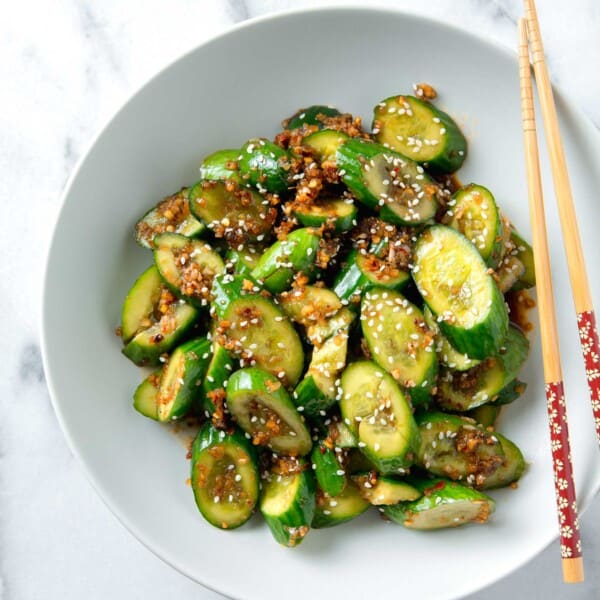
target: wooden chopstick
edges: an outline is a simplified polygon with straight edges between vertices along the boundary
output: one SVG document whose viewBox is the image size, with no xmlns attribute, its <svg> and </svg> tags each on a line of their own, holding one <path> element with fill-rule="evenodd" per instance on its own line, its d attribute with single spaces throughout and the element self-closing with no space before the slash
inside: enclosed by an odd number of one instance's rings
<svg viewBox="0 0 600 600">
<path fill-rule="evenodd" d="M 554 301 L 540 170 L 526 23 L 525 19 L 520 19 L 518 24 L 519 32 L 519 65 L 522 117 L 534 257 L 546 396 L 551 440 L 557 510 L 558 514 L 563 576 L 565 582 L 573 583 L 580 582 L 584 579 L 576 497 L 572 468 L 569 435 Z"/>
<path fill-rule="evenodd" d="M 545 59 L 536 8 L 534 0 L 524 0 L 529 42 L 546 136 L 553 176 L 555 192 L 561 224 L 563 241 L 570 275 L 572 292 L 576 311 L 580 341 L 584 360 L 597 437 L 600 444 L 600 343 L 589 283 L 587 275 L 569 177 L 549 74 Z"/>
</svg>

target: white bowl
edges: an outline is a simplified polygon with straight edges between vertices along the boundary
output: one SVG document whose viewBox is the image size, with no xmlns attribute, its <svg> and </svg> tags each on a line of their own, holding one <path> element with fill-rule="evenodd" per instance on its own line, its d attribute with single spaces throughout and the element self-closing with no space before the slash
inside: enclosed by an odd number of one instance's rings
<svg viewBox="0 0 600 600">
<path fill-rule="evenodd" d="M 523 232 L 529 232 L 520 120 L 516 56 L 477 37 L 440 23 L 392 11 L 356 8 L 293 12 L 248 22 L 196 48 L 157 75 L 127 102 L 100 134 L 70 180 L 52 242 L 45 281 L 43 340 L 44 361 L 55 409 L 74 454 L 80 459 L 95 488 L 122 522 L 152 551 L 186 575 L 224 594 L 249 600 L 304 599 L 309 595 L 354 599 L 392 595 L 437 599 L 455 598 L 489 584 L 529 560 L 555 537 L 556 523 L 539 343 L 537 338 L 522 377 L 530 384 L 524 398 L 504 411 L 499 428 L 520 445 L 531 465 L 517 490 L 496 491 L 497 511 L 489 524 L 423 534 L 383 523 L 374 511 L 343 527 L 311 532 L 301 547 L 291 550 L 279 547 L 258 518 L 236 532 L 222 532 L 202 521 L 186 482 L 189 468 L 181 442 L 168 430 L 140 416 L 131 408 L 131 395 L 141 375 L 120 353 L 120 342 L 113 332 L 118 323 L 122 299 L 133 279 L 152 261 L 149 253 L 134 244 L 132 224 L 151 205 L 180 186 L 196 181 L 200 159 L 215 149 L 240 146 L 248 137 L 275 134 L 280 120 L 301 106 L 325 102 L 362 116 L 368 125 L 373 104 L 390 94 L 410 91 L 413 82 L 431 82 L 440 92 L 439 103 L 463 122 L 472 146 L 461 179 L 482 183 L 494 192 L 501 206 Z M 555 284 L 580 505 L 585 507 L 600 487 L 600 461 L 595 441 L 566 270 L 548 173 L 544 171 Z M 594 129 L 560 96 L 559 107 L 590 274 L 597 271 L 600 245 L 596 222 L 600 145 Z M 593 278 L 594 295 L 599 302 L 598 278 Z"/>
</svg>

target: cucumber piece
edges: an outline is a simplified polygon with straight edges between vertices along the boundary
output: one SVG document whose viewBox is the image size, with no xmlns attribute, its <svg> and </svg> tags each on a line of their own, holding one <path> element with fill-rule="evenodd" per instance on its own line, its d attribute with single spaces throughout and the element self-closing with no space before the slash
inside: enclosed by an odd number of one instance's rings
<svg viewBox="0 0 600 600">
<path fill-rule="evenodd" d="M 225 261 L 228 270 L 232 267 L 235 274 L 248 276 L 255 267 L 264 251 L 263 248 L 251 245 L 246 245 L 241 250 L 230 248 L 227 252 Z"/>
<path fill-rule="evenodd" d="M 502 259 L 496 270 L 495 277 L 499 288 L 502 293 L 505 294 L 516 286 L 520 279 L 525 273 L 525 267 L 521 261 L 515 256 L 509 254 Z"/>
<path fill-rule="evenodd" d="M 344 307 L 333 316 L 325 320 L 325 322 L 318 322 L 307 327 L 306 331 L 309 341 L 317 348 L 321 346 L 329 339 L 342 333 L 347 333 L 351 324 L 355 318 L 355 314 L 349 309 Z"/>
<path fill-rule="evenodd" d="M 446 224 L 463 234 L 476 248 L 489 267 L 495 268 L 499 263 L 503 249 L 503 223 L 494 197 L 488 189 L 480 185 L 472 183 L 462 187 L 454 193 L 448 204 L 448 209 L 445 216 Z"/>
<path fill-rule="evenodd" d="M 287 152 L 277 145 L 265 138 L 256 138 L 248 141 L 242 148 L 239 154 L 238 168 L 242 179 L 249 182 L 262 193 L 269 192 L 280 194 L 287 190 L 290 182 L 290 162 Z"/>
<path fill-rule="evenodd" d="M 348 449 L 348 457 L 346 463 L 346 471 L 351 475 L 370 471 L 377 472 L 377 467 L 358 447 L 358 441 L 357 443 L 357 447 Z"/>
<path fill-rule="evenodd" d="M 155 239 L 154 260 L 161 277 L 169 289 L 175 294 L 198 308 L 206 306 L 210 300 L 210 292 L 214 276 L 224 272 L 224 263 L 220 256 L 207 243 L 189 239 L 181 234 L 160 234 Z"/>
<path fill-rule="evenodd" d="M 431 171 L 439 173 L 453 173 L 461 167 L 467 155 L 467 141 L 454 120 L 446 113 L 429 103 L 412 96 L 391 96 L 378 103 L 374 110 L 373 131 L 376 141 L 412 158 L 420 163 L 425 163 Z"/>
<path fill-rule="evenodd" d="M 260 501 L 260 510 L 276 541 L 286 547 L 294 547 L 300 544 L 308 532 L 315 512 L 315 481 L 309 469 L 304 469 L 299 472 L 288 475 L 280 475 L 272 474 L 270 478 L 264 485 Z M 301 462 L 304 467 L 309 466 Z"/>
<path fill-rule="evenodd" d="M 269 201 L 253 190 L 241 186 L 231 179 L 226 181 L 212 181 L 202 180 L 193 186 L 189 193 L 190 210 L 196 217 L 204 222 L 214 233 L 217 238 L 224 237 L 230 244 L 236 247 L 247 241 L 260 241 L 270 234 L 278 212 L 271 207 Z"/>
<path fill-rule="evenodd" d="M 419 291 L 432 312 L 438 319 L 441 331 L 458 351 L 476 359 L 482 359 L 497 353 L 506 336 L 508 328 L 508 314 L 504 299 L 483 260 L 475 248 L 463 235 L 451 228 L 441 225 L 436 225 L 429 228 L 419 236 L 414 249 L 414 264 L 412 275 Z"/>
<path fill-rule="evenodd" d="M 527 387 L 526 383 L 521 381 L 517 378 L 508 383 L 500 392 L 493 403 L 499 405 L 510 404 L 519 398 L 525 391 Z"/>
<path fill-rule="evenodd" d="M 510 234 L 510 239 L 514 247 L 510 253 L 523 264 L 525 269 L 513 289 L 517 290 L 530 288 L 536 286 L 535 270 L 534 263 L 533 250 L 530 244 L 512 227 Z"/>
<path fill-rule="evenodd" d="M 351 199 L 325 199 L 314 204 L 308 205 L 299 205 L 294 208 L 293 214 L 303 226 L 318 228 L 325 225 L 331 228 L 334 232 L 338 233 L 349 230 L 356 225 L 356 218 L 358 211 L 354 203 Z M 319 133 L 325 133 L 325 131 Z"/>
<path fill-rule="evenodd" d="M 355 435 L 350 430 L 348 426 L 342 421 L 335 420 L 329 426 L 329 437 L 337 448 L 345 449 L 350 448 L 358 448 L 358 441 Z"/>
<path fill-rule="evenodd" d="M 253 367 L 236 371 L 229 379 L 227 389 L 227 403 L 230 413 L 242 429 L 251 436 L 255 445 L 265 445 L 278 453 L 291 456 L 303 456 L 310 452 L 312 445 L 310 434 L 289 396 L 277 378 L 263 370 Z"/>
<path fill-rule="evenodd" d="M 190 213 L 188 197 L 189 193 L 189 188 L 183 188 L 179 192 L 167 197 L 146 213 L 135 225 L 135 234 L 137 243 L 141 246 L 150 249 L 154 249 L 154 239 L 157 235 L 168 232 L 176 233 L 191 237 L 199 237 L 206 229 L 205 225 Z"/>
<path fill-rule="evenodd" d="M 319 442 L 313 448 L 311 455 L 312 466 L 320 489 L 329 496 L 336 496 L 342 493 L 346 486 L 347 480 L 345 470 L 341 460 L 342 454 L 336 453 L 334 449 L 329 447 L 321 442 Z"/>
<path fill-rule="evenodd" d="M 140 275 L 126 295 L 122 309 L 121 326 L 121 336 L 124 343 L 128 343 L 138 332 L 151 326 L 160 300 L 163 289 L 162 281 L 156 267 L 152 265 Z"/>
<path fill-rule="evenodd" d="M 391 506 L 387 506 L 382 509 L 383 514 L 392 521 L 411 529 L 428 530 L 460 526 L 469 523 L 485 523 L 494 511 L 495 503 L 493 499 L 482 493 L 456 483 L 442 479 L 426 479 L 422 480 L 412 479 L 411 483 L 422 492 L 421 498 L 412 502 L 404 502 Z"/>
<path fill-rule="evenodd" d="M 261 257 L 251 274 L 252 278 L 262 283 L 265 288 L 273 293 L 281 292 L 290 287 L 295 274 L 301 272 L 310 277 L 314 271 L 314 264 L 319 246 L 320 237 L 310 228 L 303 228 L 291 232 L 286 239 L 275 242 Z"/>
<path fill-rule="evenodd" d="M 341 299 L 352 303 L 368 290 L 376 286 L 402 291 L 411 280 L 410 274 L 387 263 L 385 259 L 378 256 L 376 251 L 363 253 L 357 249 L 352 249 L 346 260 L 345 265 L 336 278 L 334 282 L 333 290 Z"/>
<path fill-rule="evenodd" d="M 465 371 L 479 364 L 481 361 L 477 359 L 473 359 L 464 354 L 462 354 L 455 349 L 441 332 L 437 320 L 426 304 L 423 309 L 423 315 L 426 323 L 430 330 L 434 331 L 436 351 L 439 361 L 443 365 L 451 368 L 456 371 Z"/>
<path fill-rule="evenodd" d="M 489 402 L 493 402 L 508 384 L 514 380 L 527 358 L 529 349 L 529 341 L 518 328 L 511 324 L 506 339 L 498 354 L 485 360 L 480 364 L 466 371 L 456 372 L 444 368 L 439 377 L 436 401 L 443 409 L 463 412 Z M 509 396 L 510 390 L 506 391 L 504 403 L 510 401 Z"/>
<path fill-rule="evenodd" d="M 349 136 L 343 132 L 329 129 L 325 129 L 311 134 L 307 136 L 303 139 L 303 145 L 310 147 L 321 163 L 328 161 L 335 161 L 338 148 L 349 139 Z"/>
<path fill-rule="evenodd" d="M 133 400 L 133 405 L 134 409 L 144 416 L 152 419 L 158 421 L 158 391 L 160 383 L 161 370 L 159 369 L 151 374 L 141 382 L 134 393 Z"/>
<path fill-rule="evenodd" d="M 241 180 L 238 168 L 238 162 L 240 154 L 240 149 L 224 149 L 215 152 L 204 158 L 200 166 L 200 176 L 202 180 L 207 180 L 218 181 L 231 179 L 239 183 Z"/>
<path fill-rule="evenodd" d="M 345 422 L 353 434 L 358 436 L 360 449 L 382 474 L 402 473 L 413 463 L 419 444 L 419 432 L 413 417 L 409 403 L 393 378 L 373 363 L 368 361 L 359 361 L 348 366 L 344 371 L 341 378 L 341 392 L 340 409 Z"/>
<path fill-rule="evenodd" d="M 259 475 L 255 452 L 251 445 L 239 431 L 226 432 L 213 427 L 211 423 L 207 421 L 200 430 L 192 445 L 191 476 L 191 484 L 198 509 L 208 522 L 221 529 L 234 529 L 245 523 L 251 516 L 258 501 L 259 491 Z"/>
<path fill-rule="evenodd" d="M 408 483 L 384 476 L 379 476 L 374 472 L 352 474 L 352 480 L 357 486 L 362 497 L 372 505 L 378 506 L 385 505 L 392 505 L 400 502 L 417 500 L 422 495 L 420 491 Z"/>
<path fill-rule="evenodd" d="M 218 328 L 219 334 L 214 338 L 234 356 L 240 358 L 242 366 L 255 365 L 276 376 L 287 386 L 293 386 L 298 382 L 304 367 L 304 355 L 301 341 L 293 326 L 280 309 L 270 300 L 258 294 L 250 294 L 231 301 L 223 312 Z"/>
<path fill-rule="evenodd" d="M 487 480 L 504 464 L 504 449 L 495 433 L 488 431 L 471 420 L 454 415 L 434 412 L 421 414 L 417 417 L 421 439 L 421 443 L 418 453 L 418 465 L 435 475 L 443 476 L 456 481 L 463 481 L 468 485 L 478 488 L 484 488 Z"/>
<path fill-rule="evenodd" d="M 234 370 L 234 362 L 227 351 L 219 344 L 214 340 L 211 345 L 211 353 L 204 378 L 201 387 L 202 392 L 200 406 L 201 411 L 208 415 L 212 415 L 215 410 L 215 406 L 210 396 L 215 390 L 225 389 L 228 380 Z"/>
<path fill-rule="evenodd" d="M 183 301 L 170 297 L 167 302 L 159 302 L 158 306 L 161 310 L 159 319 L 154 321 L 148 328 L 142 330 L 133 337 L 122 350 L 123 354 L 138 366 L 159 366 L 161 355 L 168 352 L 188 334 L 196 322 L 199 314 L 196 309 Z M 168 297 L 164 294 L 162 298 Z"/>
<path fill-rule="evenodd" d="M 316 529 L 326 528 L 338 525 L 351 520 L 359 516 L 366 511 L 370 507 L 370 503 L 363 498 L 358 489 L 352 481 L 349 481 L 343 492 L 339 495 L 334 497 L 330 496 L 321 490 L 317 490 L 317 499 L 315 513 L 312 522 L 312 527 Z"/>
<path fill-rule="evenodd" d="M 433 332 L 427 327 L 421 311 L 398 292 L 375 287 L 364 295 L 361 305 L 361 324 L 363 335 L 373 359 L 401 385 L 407 389 L 414 404 L 418 406 L 428 406 L 432 391 L 436 383 L 438 365 L 435 349 Z"/>
<path fill-rule="evenodd" d="M 250 275 L 240 274 L 222 274 L 213 279 L 212 293 L 211 314 L 216 315 L 219 319 L 223 319 L 226 312 L 232 302 L 243 297 L 255 297 L 259 295 L 261 291 L 261 287 L 252 279 Z"/>
<path fill-rule="evenodd" d="M 466 417 L 473 419 L 476 423 L 485 428 L 491 427 L 493 428 L 501 410 L 501 406 L 498 406 L 497 402 L 494 403 L 481 405 L 465 413 Z"/>
<path fill-rule="evenodd" d="M 504 462 L 501 467 L 490 476 L 486 481 L 482 489 L 493 489 L 507 486 L 519 480 L 525 471 L 526 465 L 522 452 L 514 443 L 499 433 L 495 433 L 502 446 L 504 453 Z"/>
<path fill-rule="evenodd" d="M 379 211 L 380 218 L 391 223 L 414 226 L 428 221 L 434 218 L 438 207 L 437 196 L 439 189 L 436 183 L 425 173 L 424 169 L 412 160 L 381 145 L 354 137 L 342 145 L 337 151 L 336 159 L 341 179 L 359 201 L 371 208 Z"/>
<path fill-rule="evenodd" d="M 281 293 L 278 297 L 278 301 L 285 314 L 292 320 L 306 327 L 316 323 L 323 322 L 332 317 L 342 308 L 342 303 L 335 293 L 326 288 L 308 285 L 303 287 L 297 288 Z"/>
<path fill-rule="evenodd" d="M 209 361 L 211 342 L 205 337 L 191 340 L 181 345 L 173 352 L 163 370 L 157 397 L 158 409 L 158 421 L 165 422 L 176 420 L 186 415 L 199 393 L 198 389 L 201 384 L 206 372 Z"/>
<path fill-rule="evenodd" d="M 290 130 L 296 129 L 306 125 L 316 126 L 322 129 L 323 125 L 323 121 L 328 117 L 340 116 L 342 114 L 335 108 L 330 106 L 320 105 L 312 105 L 306 108 L 300 109 L 290 117 L 283 121 L 284 128 Z"/>
</svg>

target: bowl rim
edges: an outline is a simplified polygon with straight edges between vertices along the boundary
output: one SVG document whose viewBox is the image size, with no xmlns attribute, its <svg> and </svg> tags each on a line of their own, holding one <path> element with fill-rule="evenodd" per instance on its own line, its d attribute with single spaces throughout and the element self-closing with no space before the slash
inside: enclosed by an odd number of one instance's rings
<svg viewBox="0 0 600 600">
<path fill-rule="evenodd" d="M 111 499 L 104 491 L 103 485 L 89 467 L 73 438 L 60 405 L 49 365 L 49 353 L 47 345 L 47 326 L 51 316 L 47 311 L 47 296 L 50 286 L 49 271 L 57 236 L 57 231 L 65 210 L 65 205 L 81 169 L 98 141 L 129 104 L 150 85 L 176 64 L 201 49 L 235 34 L 239 31 L 262 23 L 282 21 L 305 14 L 344 13 L 391 15 L 420 23 L 425 22 L 492 48 L 514 62 L 516 70 L 517 64 L 516 36 L 514 50 L 495 39 L 490 39 L 453 23 L 449 23 L 436 16 L 426 15 L 418 11 L 381 5 L 363 5 L 351 1 L 344 4 L 329 4 L 304 8 L 286 9 L 257 16 L 229 25 L 196 45 L 189 48 L 170 60 L 137 85 L 102 122 L 73 167 L 60 195 L 59 206 L 46 249 L 42 284 L 40 332 L 42 364 L 53 409 L 68 447 L 89 483 L 113 516 L 144 546 L 159 559 L 193 581 L 218 594 L 225 595 L 216 585 L 198 577 L 172 558 L 160 554 L 160 548 L 155 548 L 147 537 Z M 458 596 L 448 596 L 448 600 L 455 600 L 484 589 L 507 577 L 530 562 L 558 538 L 558 532 L 553 528 L 539 546 L 538 551 L 522 563 L 510 567 L 488 579 L 483 585 L 479 582 L 469 586 Z M 551 84 L 558 103 L 565 104 L 580 119 L 591 125 L 596 130 L 588 116 L 573 102 L 564 100 L 569 97 L 558 84 Z M 578 501 L 580 515 L 586 511 L 600 491 L 600 478 Z M 243 596 L 225 596 L 237 600 L 244 600 Z"/>
</svg>

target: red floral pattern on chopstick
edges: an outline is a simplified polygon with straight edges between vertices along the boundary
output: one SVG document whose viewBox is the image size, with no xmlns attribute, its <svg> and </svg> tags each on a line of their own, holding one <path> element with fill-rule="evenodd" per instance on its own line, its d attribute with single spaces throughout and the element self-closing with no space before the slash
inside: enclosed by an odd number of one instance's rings
<svg viewBox="0 0 600 600">
<path fill-rule="evenodd" d="M 586 311 L 577 314 L 580 339 L 585 365 L 586 373 L 589 389 L 597 436 L 600 444 L 600 346 L 594 311 Z"/>
<path fill-rule="evenodd" d="M 562 382 L 550 383 L 545 386 L 549 419 L 556 499 L 559 521 L 559 531 L 561 550 L 561 557 L 566 558 L 576 558 L 582 556 L 576 495 L 574 484 L 564 390 Z"/>
</svg>

